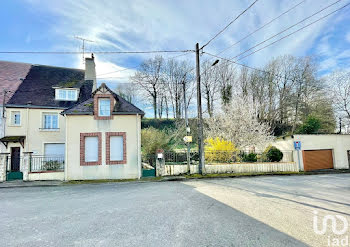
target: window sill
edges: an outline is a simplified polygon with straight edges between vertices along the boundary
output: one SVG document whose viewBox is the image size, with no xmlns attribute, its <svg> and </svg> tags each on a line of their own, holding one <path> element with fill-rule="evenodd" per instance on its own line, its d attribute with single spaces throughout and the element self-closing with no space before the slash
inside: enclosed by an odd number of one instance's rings
<svg viewBox="0 0 350 247">
<path fill-rule="evenodd" d="M 21 125 L 17 125 L 16 125 L 11 124 L 7 126 L 11 127 L 21 127 Z"/>
<path fill-rule="evenodd" d="M 53 129 L 39 128 L 39 131 L 48 132 L 57 132 L 61 130 L 58 128 Z"/>
</svg>

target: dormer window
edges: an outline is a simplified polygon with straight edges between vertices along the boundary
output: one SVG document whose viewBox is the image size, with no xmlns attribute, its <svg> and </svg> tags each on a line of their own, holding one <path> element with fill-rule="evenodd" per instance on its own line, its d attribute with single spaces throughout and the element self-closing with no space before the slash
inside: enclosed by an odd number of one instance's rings
<svg viewBox="0 0 350 247">
<path fill-rule="evenodd" d="M 78 99 L 78 90 L 76 89 L 55 89 L 56 100 L 67 101 L 77 101 Z"/>
<path fill-rule="evenodd" d="M 109 98 L 99 98 L 98 101 L 99 108 L 98 113 L 99 116 L 104 117 L 109 117 L 111 114 L 111 99 Z"/>
</svg>

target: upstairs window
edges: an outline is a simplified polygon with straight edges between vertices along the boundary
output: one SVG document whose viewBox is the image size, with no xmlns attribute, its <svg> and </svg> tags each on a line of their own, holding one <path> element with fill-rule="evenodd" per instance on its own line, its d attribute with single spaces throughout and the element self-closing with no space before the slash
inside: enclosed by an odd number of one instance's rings
<svg viewBox="0 0 350 247">
<path fill-rule="evenodd" d="M 98 102 L 99 108 L 98 114 L 99 116 L 108 117 L 111 115 L 111 100 L 108 98 L 99 98 Z"/>
<path fill-rule="evenodd" d="M 56 89 L 56 100 L 71 101 L 77 101 L 78 95 L 78 90 L 74 89 Z"/>
<path fill-rule="evenodd" d="M 49 129 L 47 130 L 54 129 L 58 129 L 58 114 L 56 113 L 43 113 L 43 129 Z"/>
<path fill-rule="evenodd" d="M 15 126 L 17 126 L 21 125 L 21 116 L 19 111 L 13 111 L 11 114 L 11 124 Z"/>
</svg>

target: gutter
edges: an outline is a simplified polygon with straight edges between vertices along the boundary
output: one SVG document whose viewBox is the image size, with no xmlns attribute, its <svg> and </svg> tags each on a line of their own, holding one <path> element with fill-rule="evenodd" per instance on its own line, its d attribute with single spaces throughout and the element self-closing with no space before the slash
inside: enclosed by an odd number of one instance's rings
<svg viewBox="0 0 350 247">
<path fill-rule="evenodd" d="M 8 104 L 4 106 L 7 108 L 28 108 L 45 109 L 60 109 L 64 110 L 69 108 L 67 107 L 62 107 L 46 106 L 30 105 L 16 105 Z"/>
</svg>

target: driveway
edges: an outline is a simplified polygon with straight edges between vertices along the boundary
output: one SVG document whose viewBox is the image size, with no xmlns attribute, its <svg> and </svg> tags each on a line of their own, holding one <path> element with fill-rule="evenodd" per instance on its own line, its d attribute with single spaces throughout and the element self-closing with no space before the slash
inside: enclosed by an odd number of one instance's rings
<svg viewBox="0 0 350 247">
<path fill-rule="evenodd" d="M 335 174 L 333 175 L 296 176 L 278 176 L 198 180 L 190 180 L 183 182 L 114 183 L 47 187 L 0 189 L 0 246 L 303 246 L 307 245 L 318 246 L 328 246 L 328 241 L 341 240 L 350 234 L 350 229 L 343 235 L 334 235 L 330 226 L 325 235 L 317 235 L 312 228 L 315 209 L 320 222 L 325 215 L 343 215 L 350 223 L 350 174 Z M 341 229 L 343 225 L 338 224 L 336 228 Z"/>
</svg>

